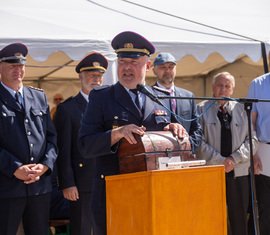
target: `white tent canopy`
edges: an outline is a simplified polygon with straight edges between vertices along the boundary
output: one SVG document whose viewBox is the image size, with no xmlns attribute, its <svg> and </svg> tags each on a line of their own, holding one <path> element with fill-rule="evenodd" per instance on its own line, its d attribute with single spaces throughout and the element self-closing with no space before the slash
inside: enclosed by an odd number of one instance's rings
<svg viewBox="0 0 270 235">
<path fill-rule="evenodd" d="M 182 78 L 207 76 L 212 71 L 238 61 L 258 69 L 255 74 L 263 72 L 262 67 L 260 41 L 265 41 L 267 53 L 270 49 L 270 28 L 266 26 L 270 19 L 269 8 L 270 4 L 269 0 L 240 0 L 236 1 L 230 0 L 219 2 L 212 0 L 199 1 L 193 0 L 186 1 L 180 0 L 172 0 L 162 1 L 150 0 L 146 1 L 138 0 L 133 1 L 113 0 L 108 1 L 96 0 L 49 0 L 45 1 L 31 0 L 0 0 L 0 20 L 1 24 L 0 43 L 0 49 L 9 43 L 19 41 L 25 43 L 29 49 L 26 80 L 47 90 L 55 92 L 62 88 L 63 92 L 72 93 L 72 84 L 78 79 L 73 67 L 90 51 L 98 51 L 104 54 L 110 61 L 110 70 L 107 74 L 106 84 L 116 81 L 115 70 L 115 55 L 110 45 L 111 39 L 117 34 L 122 31 L 128 30 L 137 32 L 143 35 L 153 42 L 158 52 L 165 51 L 173 53 L 179 62 L 177 76 Z M 201 26 L 178 18 L 181 17 L 245 36 L 245 38 Z M 141 4 L 148 8 L 143 8 L 134 4 Z M 223 37 L 212 36 L 214 34 L 222 35 Z M 148 9 L 152 7 L 160 12 Z M 69 87 L 63 85 L 63 79 Z M 259 41 L 246 39 L 251 38 Z M 153 76 L 150 71 L 149 76 Z M 202 33 L 193 32 L 198 31 Z"/>
</svg>

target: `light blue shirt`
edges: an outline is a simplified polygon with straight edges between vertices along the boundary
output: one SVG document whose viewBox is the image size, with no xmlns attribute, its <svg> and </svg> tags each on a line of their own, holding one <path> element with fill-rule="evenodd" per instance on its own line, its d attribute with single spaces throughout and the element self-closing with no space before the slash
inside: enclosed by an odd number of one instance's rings
<svg viewBox="0 0 270 235">
<path fill-rule="evenodd" d="M 88 104 L 89 100 L 89 95 L 84 93 L 81 89 L 80 92 L 83 97 L 84 97 Z"/>
<path fill-rule="evenodd" d="M 269 143 L 270 141 L 270 102 L 255 102 L 257 103 L 253 103 L 252 110 L 252 111 L 257 113 L 256 129 L 257 135 L 258 138 L 260 142 Z M 248 94 L 248 98 L 253 98 L 257 99 L 270 100 L 270 73 L 267 73 L 253 80 L 249 88 Z"/>
<path fill-rule="evenodd" d="M 144 106 L 145 100 L 145 98 L 146 100 L 145 95 L 138 91 L 138 97 L 140 105 L 141 108 L 145 107 Z M 131 97 L 133 102 L 134 102 L 135 106 L 136 105 L 135 103 L 136 95 L 128 89 L 126 88 L 125 88 Z"/>
<path fill-rule="evenodd" d="M 0 83 L 2 84 L 5 89 L 6 87 L 6 89 L 14 98 L 15 100 L 15 97 L 16 91 L 12 89 L 6 85 L 2 82 Z M 19 91 L 22 97 L 23 98 L 24 98 L 23 89 L 23 85 L 18 91 L 18 93 Z"/>
</svg>

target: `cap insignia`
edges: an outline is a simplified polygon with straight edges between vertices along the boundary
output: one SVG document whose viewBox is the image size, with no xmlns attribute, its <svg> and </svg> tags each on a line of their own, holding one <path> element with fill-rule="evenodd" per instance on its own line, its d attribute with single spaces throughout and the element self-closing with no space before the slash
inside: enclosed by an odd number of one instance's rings
<svg viewBox="0 0 270 235">
<path fill-rule="evenodd" d="M 100 65 L 100 63 L 96 61 L 97 62 L 93 62 L 93 66 L 95 67 L 99 67 Z"/>
<path fill-rule="evenodd" d="M 124 48 L 134 48 L 133 43 L 125 43 L 124 46 Z"/>
<path fill-rule="evenodd" d="M 16 53 L 13 55 L 19 57 L 23 56 L 22 53 Z"/>
</svg>

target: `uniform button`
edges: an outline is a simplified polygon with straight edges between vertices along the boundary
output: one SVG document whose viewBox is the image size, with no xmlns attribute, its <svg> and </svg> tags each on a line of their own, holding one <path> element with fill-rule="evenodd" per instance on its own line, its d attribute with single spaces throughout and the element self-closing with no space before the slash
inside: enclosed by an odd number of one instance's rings
<svg viewBox="0 0 270 235">
<path fill-rule="evenodd" d="M 102 174 L 100 175 L 101 179 L 104 179 L 104 175 Z"/>
<path fill-rule="evenodd" d="M 6 113 L 2 113 L 5 118 L 7 115 Z"/>
<path fill-rule="evenodd" d="M 32 156 L 30 160 L 33 161 L 34 161 L 34 158 Z"/>
<path fill-rule="evenodd" d="M 43 115 L 42 111 L 41 113 L 40 111 L 40 115 Z"/>
<path fill-rule="evenodd" d="M 83 167 L 83 164 L 81 163 L 79 163 L 79 167 Z"/>
<path fill-rule="evenodd" d="M 25 119 L 25 123 L 29 123 L 29 120 L 27 119 Z"/>
<path fill-rule="evenodd" d="M 34 145 L 31 143 L 30 146 L 32 149 Z"/>
<path fill-rule="evenodd" d="M 30 130 L 29 132 L 28 130 L 27 135 L 30 136 L 31 134 Z"/>
</svg>

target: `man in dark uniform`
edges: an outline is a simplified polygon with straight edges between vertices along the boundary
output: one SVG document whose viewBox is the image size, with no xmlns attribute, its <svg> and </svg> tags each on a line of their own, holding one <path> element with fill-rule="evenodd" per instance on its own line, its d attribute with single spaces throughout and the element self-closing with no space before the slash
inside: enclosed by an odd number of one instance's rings
<svg viewBox="0 0 270 235">
<path fill-rule="evenodd" d="M 46 96 L 42 90 L 30 87 L 23 86 L 23 80 L 25 73 L 26 56 L 29 51 L 25 45 L 19 43 L 15 43 L 7 46 L 0 51 L 0 72 L 1 76 L 0 91 L 0 188 L 0 234 L 11 235 L 15 234 L 22 219 L 25 234 L 30 235 L 46 235 L 48 231 L 51 184 L 51 174 L 56 157 L 56 134 L 50 116 L 49 108 Z"/>
<path fill-rule="evenodd" d="M 169 93 L 165 94 L 168 95 L 182 97 L 190 97 L 190 99 L 171 99 L 163 100 L 164 103 L 172 113 L 172 117 L 175 122 L 179 122 L 188 132 L 193 152 L 200 146 L 202 134 L 202 130 L 198 120 L 198 118 L 196 106 L 193 93 L 189 91 L 182 88 L 178 87 L 174 84 L 176 73 L 176 59 L 172 54 L 163 52 L 158 54 L 154 60 L 154 64 L 153 71 L 157 78 L 157 80 L 153 87 L 155 92 L 157 96 L 164 95 L 164 92 L 157 89 L 157 87 L 164 89 Z"/>
<path fill-rule="evenodd" d="M 118 34 L 112 41 L 112 46 L 116 51 L 118 58 L 118 68 L 117 66 L 118 81 L 115 85 L 94 89 L 89 96 L 89 102 L 83 117 L 79 137 L 79 142 L 85 157 L 95 160 L 95 168 L 93 184 L 93 198 L 92 202 L 94 235 L 106 235 L 106 204 L 105 181 L 105 176 L 119 173 L 118 158 L 116 153 L 119 140 L 124 138 L 131 144 L 137 144 L 134 134 L 143 135 L 145 131 L 154 131 L 169 130 L 180 138 L 186 138 L 189 143 L 188 134 L 180 124 L 176 123 L 171 123 L 171 117 L 165 108 L 157 104 L 140 92 L 134 90 L 138 84 L 144 84 L 146 72 L 150 67 L 150 63 L 149 56 L 154 53 L 155 48 L 147 39 L 136 33 L 128 31 Z M 152 91 L 151 87 L 147 88 Z"/>
<path fill-rule="evenodd" d="M 58 174 L 60 187 L 63 191 L 64 197 L 70 201 L 70 206 L 71 235 L 90 235 L 92 226 L 90 221 L 91 213 L 90 201 L 91 193 L 91 181 L 93 172 L 91 163 L 92 159 L 87 159 L 83 158 L 78 149 L 78 133 L 82 116 L 88 101 L 88 95 L 93 88 L 101 85 L 103 81 L 103 75 L 108 66 L 107 60 L 101 53 L 91 53 L 83 59 L 80 62 L 76 67 L 76 72 L 78 73 L 81 84 L 81 91 L 74 97 L 69 98 L 64 102 L 58 105 L 54 121 L 57 130 L 59 153 L 57 162 L 58 170 Z"/>
</svg>

